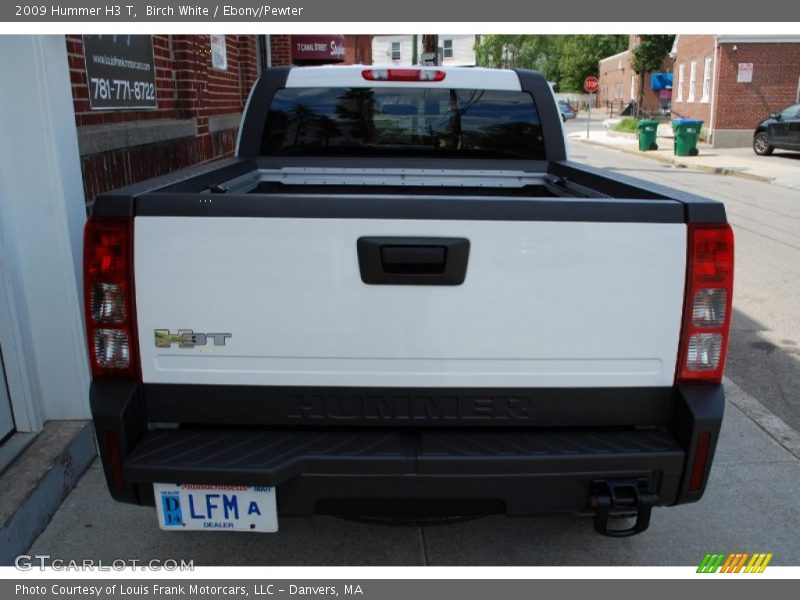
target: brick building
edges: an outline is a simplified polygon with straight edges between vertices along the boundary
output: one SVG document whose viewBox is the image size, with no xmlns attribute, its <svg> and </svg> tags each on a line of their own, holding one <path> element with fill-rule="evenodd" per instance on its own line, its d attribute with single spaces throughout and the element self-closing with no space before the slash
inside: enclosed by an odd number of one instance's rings
<svg viewBox="0 0 800 600">
<path fill-rule="evenodd" d="M 663 107 L 669 105 L 670 94 L 669 90 L 654 90 L 652 84 L 652 73 L 647 73 L 644 79 L 632 69 L 633 50 L 639 42 L 639 35 L 629 35 L 629 48 L 622 52 L 600 60 L 598 65 L 599 85 L 597 103 L 599 108 L 608 110 L 613 113 L 617 113 L 632 101 L 639 102 L 639 92 L 644 81 L 644 92 L 641 109 L 647 112 L 656 114 L 661 112 Z M 666 56 L 661 71 L 672 71 L 672 59 Z"/>
<path fill-rule="evenodd" d="M 92 110 L 89 97 L 90 87 L 87 76 L 82 35 L 67 35 L 66 42 L 86 201 L 105 191 L 166 173 L 182 167 L 229 155 L 233 152 L 242 111 L 251 88 L 259 73 L 256 36 L 224 35 L 227 57 L 226 69 L 214 68 L 211 63 L 210 35 L 152 35 L 157 108 L 141 110 Z"/>
<path fill-rule="evenodd" d="M 716 147 L 749 146 L 752 142 L 753 131 L 758 122 L 783 107 L 800 101 L 800 36 L 738 35 L 678 35 L 673 50 L 675 62 L 673 79 L 675 88 L 672 109 L 673 118 L 695 118 L 704 120 L 708 140 Z"/>
<path fill-rule="evenodd" d="M 157 108 L 141 109 L 98 110 L 92 108 L 89 97 L 91 88 L 87 79 L 83 35 L 67 35 L 66 44 L 86 202 L 103 192 L 170 172 L 179 168 L 231 155 L 234 151 L 242 112 L 251 88 L 263 65 L 308 64 L 371 64 L 372 35 L 275 36 L 223 35 L 226 58 L 223 69 L 213 65 L 211 35 L 152 35 L 152 42 Z"/>
</svg>

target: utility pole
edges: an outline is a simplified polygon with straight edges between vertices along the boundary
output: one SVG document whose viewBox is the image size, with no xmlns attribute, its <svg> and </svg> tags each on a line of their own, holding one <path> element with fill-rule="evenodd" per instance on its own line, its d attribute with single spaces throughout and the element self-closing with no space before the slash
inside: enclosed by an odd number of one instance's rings
<svg viewBox="0 0 800 600">
<path fill-rule="evenodd" d="M 418 47 L 417 49 L 418 41 L 418 34 L 413 34 L 412 37 L 412 65 L 417 65 L 419 61 L 418 60 Z"/>
</svg>

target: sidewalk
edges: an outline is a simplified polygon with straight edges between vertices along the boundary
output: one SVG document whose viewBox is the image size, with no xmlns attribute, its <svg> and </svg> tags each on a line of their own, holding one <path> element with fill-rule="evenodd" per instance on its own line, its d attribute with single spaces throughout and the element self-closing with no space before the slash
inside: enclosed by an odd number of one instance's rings
<svg viewBox="0 0 800 600">
<path fill-rule="evenodd" d="M 568 140 L 603 146 L 653 159 L 679 167 L 690 168 L 707 172 L 737 176 L 800 190 L 800 153 L 777 151 L 771 156 L 756 156 L 751 148 L 714 148 L 706 144 L 698 144 L 699 155 L 694 157 L 679 157 L 673 155 L 673 138 L 669 126 L 660 126 L 657 141 L 659 149 L 655 151 L 641 152 L 638 148 L 638 140 L 635 134 L 629 134 L 610 131 L 592 131 L 587 141 L 587 132 L 575 132 L 568 135 Z"/>
</svg>

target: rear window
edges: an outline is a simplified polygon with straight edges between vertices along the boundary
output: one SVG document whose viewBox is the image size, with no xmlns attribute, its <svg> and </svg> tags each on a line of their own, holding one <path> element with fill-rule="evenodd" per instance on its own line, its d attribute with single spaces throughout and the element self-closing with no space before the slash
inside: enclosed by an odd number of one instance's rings
<svg viewBox="0 0 800 600">
<path fill-rule="evenodd" d="M 432 88 L 289 88 L 276 91 L 271 104 L 262 142 L 262 155 L 301 156 L 388 156 L 545 159 L 540 122 L 532 97 L 527 92 Z"/>
</svg>

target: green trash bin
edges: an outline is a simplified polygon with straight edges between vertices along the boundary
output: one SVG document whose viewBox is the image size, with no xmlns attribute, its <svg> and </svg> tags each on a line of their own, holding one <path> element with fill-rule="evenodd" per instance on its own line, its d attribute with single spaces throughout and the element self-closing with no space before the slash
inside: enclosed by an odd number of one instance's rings
<svg viewBox="0 0 800 600">
<path fill-rule="evenodd" d="M 674 134 L 674 154 L 677 156 L 698 156 L 697 144 L 701 129 L 704 122 L 702 120 L 688 119 L 677 119 L 672 121 L 672 125 Z"/>
<path fill-rule="evenodd" d="M 657 150 L 658 148 L 656 141 L 657 135 L 658 121 L 649 119 L 643 119 L 638 121 L 639 150 L 644 151 Z"/>
</svg>

